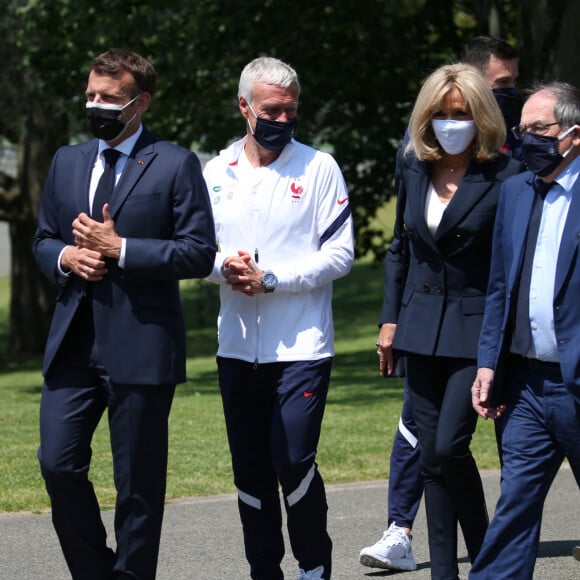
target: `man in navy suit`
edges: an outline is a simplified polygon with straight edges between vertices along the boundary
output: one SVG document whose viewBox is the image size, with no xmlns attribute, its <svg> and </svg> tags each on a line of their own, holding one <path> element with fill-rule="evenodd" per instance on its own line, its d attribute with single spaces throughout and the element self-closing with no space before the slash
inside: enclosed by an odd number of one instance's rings
<svg viewBox="0 0 580 580">
<path fill-rule="evenodd" d="M 40 415 L 39 461 L 51 501 L 53 522 L 73 579 L 89 580 L 130 578 L 143 580 L 155 578 L 165 496 L 168 436 L 168 417 L 176 384 L 185 380 L 185 328 L 179 289 L 179 279 L 206 276 L 211 270 L 216 251 L 214 226 L 207 192 L 197 157 L 191 152 L 156 138 L 141 125 L 141 118 L 149 106 L 156 84 L 156 73 L 150 63 L 135 53 L 114 48 L 93 59 L 86 88 L 88 125 L 96 140 L 59 149 L 52 162 L 42 196 L 33 250 L 40 270 L 60 287 L 45 354 Z M 98 502 L 89 477 L 92 434 L 107 408 L 117 498 L 115 518 L 116 552 L 107 547 L 105 529 L 101 520 Z"/>
<path fill-rule="evenodd" d="M 522 151 L 529 171 L 506 180 L 502 188 L 496 219 L 490 279 L 478 355 L 478 372 L 472 390 L 473 406 L 480 416 L 503 421 L 501 495 L 481 550 L 472 567 L 470 579 L 531 580 L 538 549 L 542 510 L 547 492 L 565 456 L 580 487 L 580 156 L 580 91 L 566 83 L 552 83 L 536 87 L 523 107 L 520 125 L 514 131 L 522 141 Z"/>
</svg>

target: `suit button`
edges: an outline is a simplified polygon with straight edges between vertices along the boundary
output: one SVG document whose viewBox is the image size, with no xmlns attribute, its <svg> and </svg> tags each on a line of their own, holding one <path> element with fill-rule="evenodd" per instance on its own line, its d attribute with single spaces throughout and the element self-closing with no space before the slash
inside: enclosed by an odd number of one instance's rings
<svg viewBox="0 0 580 580">
<path fill-rule="evenodd" d="M 441 286 L 437 286 L 435 289 L 435 293 L 438 295 L 439 295 L 443 294 L 444 290 L 445 289 Z"/>
<path fill-rule="evenodd" d="M 430 285 L 426 283 L 425 283 L 423 287 L 424 292 L 426 293 L 430 293 L 431 289 Z"/>
</svg>

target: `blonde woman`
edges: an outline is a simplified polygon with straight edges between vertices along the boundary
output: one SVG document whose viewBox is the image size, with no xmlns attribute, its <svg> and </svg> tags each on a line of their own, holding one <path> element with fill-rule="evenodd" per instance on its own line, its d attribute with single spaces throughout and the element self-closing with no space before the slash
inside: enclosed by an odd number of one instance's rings
<svg viewBox="0 0 580 580">
<path fill-rule="evenodd" d="M 471 405 L 470 388 L 476 373 L 477 344 L 482 322 L 491 256 L 491 237 L 501 181 L 521 170 L 521 164 L 498 152 L 505 141 L 505 125 L 495 98 L 482 75 L 468 64 L 443 65 L 427 78 L 419 93 L 410 119 L 408 144 L 398 155 L 398 204 L 394 235 L 386 260 L 386 282 L 378 345 L 381 366 L 387 373 L 393 368 L 393 348 L 405 355 L 408 390 L 421 451 L 421 465 L 424 478 L 432 579 L 457 579 L 457 522 L 461 525 L 470 559 L 474 560 L 480 549 L 488 522 L 487 509 L 478 470 L 469 448 L 477 417 Z"/>
</svg>

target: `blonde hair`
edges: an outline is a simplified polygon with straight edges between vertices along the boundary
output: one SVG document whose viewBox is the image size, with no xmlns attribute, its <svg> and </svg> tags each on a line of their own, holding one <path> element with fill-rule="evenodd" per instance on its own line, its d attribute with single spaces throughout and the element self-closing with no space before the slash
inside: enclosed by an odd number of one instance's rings
<svg viewBox="0 0 580 580">
<path fill-rule="evenodd" d="M 473 157 L 480 162 L 488 161 L 496 157 L 506 138 L 506 131 L 504 119 L 492 91 L 479 71 L 470 65 L 460 63 L 441 66 L 427 78 L 421 88 L 414 105 L 409 124 L 409 140 L 404 153 L 413 152 L 419 160 L 435 161 L 442 158 L 443 151 L 435 137 L 431 122 L 435 113 L 440 110 L 445 96 L 451 89 L 456 88 L 460 91 L 477 127 Z"/>
</svg>

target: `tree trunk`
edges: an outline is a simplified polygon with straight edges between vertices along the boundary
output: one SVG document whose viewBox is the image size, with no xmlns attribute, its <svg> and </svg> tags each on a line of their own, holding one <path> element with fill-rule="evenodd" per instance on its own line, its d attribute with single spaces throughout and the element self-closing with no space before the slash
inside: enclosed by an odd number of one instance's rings
<svg viewBox="0 0 580 580">
<path fill-rule="evenodd" d="M 68 126 L 62 116 L 52 115 L 48 106 L 40 99 L 32 99 L 28 116 L 24 121 L 24 127 L 18 147 L 18 175 L 17 180 L 18 194 L 14 199 L 10 214 L 11 260 L 11 295 L 8 344 L 8 356 L 13 359 L 39 355 L 43 352 L 54 306 L 56 288 L 40 274 L 36 266 L 31 249 L 33 237 L 37 222 L 39 200 L 52 156 L 57 148 L 68 140 Z"/>
<path fill-rule="evenodd" d="M 543 82 L 553 80 L 567 80 L 559 77 L 557 65 L 559 56 L 564 53 L 575 52 L 573 45 L 567 45 L 561 37 L 564 24 L 568 21 L 570 25 L 574 25 L 576 21 L 571 21 L 570 4 L 576 4 L 567 0 L 530 0 L 521 3 L 519 23 L 520 51 L 520 67 L 521 81 L 524 86 L 535 81 Z"/>
</svg>

